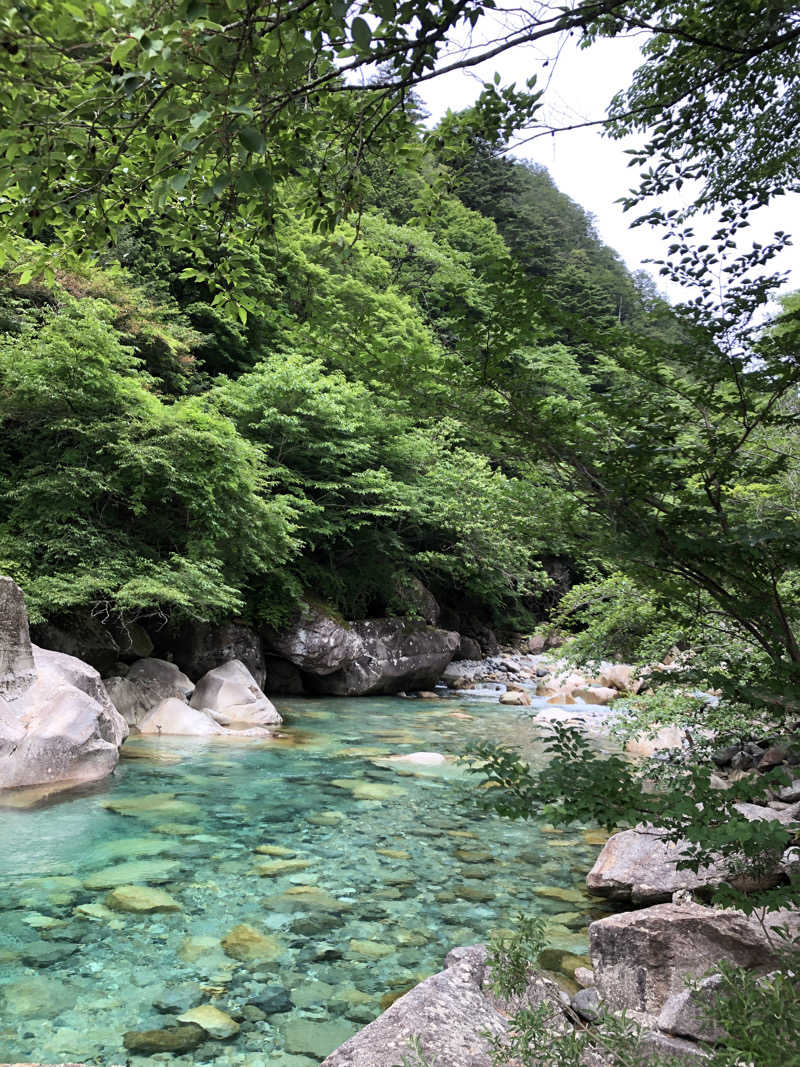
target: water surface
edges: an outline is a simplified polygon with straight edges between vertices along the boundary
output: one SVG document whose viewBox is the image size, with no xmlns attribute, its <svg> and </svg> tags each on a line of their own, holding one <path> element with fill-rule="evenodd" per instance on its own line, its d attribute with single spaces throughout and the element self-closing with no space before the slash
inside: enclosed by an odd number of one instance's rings
<svg viewBox="0 0 800 1067">
<path fill-rule="evenodd" d="M 382 757 L 424 750 L 454 755 L 479 738 L 516 744 L 537 760 L 537 730 L 522 710 L 485 702 L 364 698 L 357 700 L 279 700 L 286 722 L 283 738 L 270 744 L 172 739 L 138 739 L 125 745 L 126 757 L 102 789 L 32 811 L 0 810 L 0 1060 L 158 1063 L 309 1067 L 379 1013 L 392 997 L 438 969 L 451 946 L 485 940 L 494 930 L 511 928 L 518 912 L 546 915 L 550 926 L 550 965 L 558 968 L 560 955 L 586 952 L 586 922 L 599 907 L 585 895 L 583 879 L 598 850 L 594 835 L 479 814 L 464 804 L 465 774 L 456 764 L 422 768 L 381 764 Z M 225 1042 L 209 1040 L 192 1053 L 131 1056 L 122 1047 L 123 1032 L 164 1027 L 176 1018 L 156 1009 L 170 998 L 213 1003 L 242 1021 L 238 1036 Z M 112 882 L 158 886 L 180 903 L 179 912 L 141 915 L 108 911 L 104 904 Z M 241 923 L 261 935 L 251 959 L 230 958 L 220 941 Z"/>
</svg>

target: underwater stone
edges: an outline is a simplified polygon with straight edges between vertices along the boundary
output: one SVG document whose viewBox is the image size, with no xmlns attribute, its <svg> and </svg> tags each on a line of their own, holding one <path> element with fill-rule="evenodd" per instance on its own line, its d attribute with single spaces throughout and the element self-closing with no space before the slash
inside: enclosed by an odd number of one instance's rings
<svg viewBox="0 0 800 1067">
<path fill-rule="evenodd" d="M 223 937 L 221 942 L 223 950 L 229 957 L 243 962 L 252 961 L 271 961 L 280 957 L 283 952 L 283 946 L 275 937 L 263 934 L 254 927 L 247 924 L 239 924 Z"/>
<path fill-rule="evenodd" d="M 281 985 L 267 985 L 248 1000 L 248 1004 L 256 1007 L 268 1015 L 290 1012 L 293 1008 L 294 1004 L 288 990 Z"/>
<path fill-rule="evenodd" d="M 146 1054 L 165 1052 L 179 1053 L 193 1050 L 205 1041 L 208 1035 L 204 1029 L 195 1023 L 187 1023 L 179 1026 L 145 1031 L 129 1031 L 123 1034 L 123 1044 L 128 1051 Z"/>
<path fill-rule="evenodd" d="M 181 910 L 181 905 L 170 894 L 163 890 L 146 886 L 134 885 L 124 885 L 116 888 L 109 893 L 106 898 L 106 903 L 109 908 L 118 911 L 137 913 L 172 912 Z"/>
<path fill-rule="evenodd" d="M 175 861 L 155 859 L 144 859 L 121 863 L 94 873 L 84 880 L 84 886 L 88 889 L 109 889 L 144 882 L 162 883 L 171 880 L 180 865 Z"/>
<path fill-rule="evenodd" d="M 231 1016 L 211 1004 L 204 1004 L 193 1008 L 178 1017 L 179 1021 L 183 1023 L 194 1023 L 202 1027 L 208 1035 L 217 1040 L 226 1040 L 238 1034 L 240 1028 Z"/>
</svg>

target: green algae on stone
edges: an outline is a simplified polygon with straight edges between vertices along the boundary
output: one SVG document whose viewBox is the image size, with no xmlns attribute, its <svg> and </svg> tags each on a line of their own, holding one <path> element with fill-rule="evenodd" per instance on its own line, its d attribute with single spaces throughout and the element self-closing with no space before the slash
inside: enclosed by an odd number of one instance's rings
<svg viewBox="0 0 800 1067">
<path fill-rule="evenodd" d="M 536 886 L 533 890 L 537 895 L 569 903 L 584 903 L 586 900 L 586 893 L 578 889 L 572 888 L 566 888 L 551 886 Z"/>
</svg>

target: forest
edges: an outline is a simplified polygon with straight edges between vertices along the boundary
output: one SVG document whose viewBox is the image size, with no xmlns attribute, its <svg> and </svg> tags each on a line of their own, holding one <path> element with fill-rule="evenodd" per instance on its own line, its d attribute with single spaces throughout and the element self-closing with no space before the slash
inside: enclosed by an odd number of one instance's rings
<svg viewBox="0 0 800 1067">
<path fill-rule="evenodd" d="M 746 236 L 759 208 L 797 195 L 800 21 L 783 0 L 645 0 L 523 5 L 486 44 L 447 52 L 454 35 L 492 16 L 494 3 L 295 0 L 106 0 L 88 6 L 45 0 L 0 12 L 0 570 L 24 591 L 29 622 L 80 628 L 86 618 L 129 624 L 235 623 L 274 633 L 310 602 L 337 619 L 420 618 L 415 592 L 421 582 L 450 618 L 492 630 L 506 643 L 540 634 L 580 667 L 610 661 L 657 673 L 646 695 L 631 703 L 629 731 L 676 725 L 690 734 L 687 758 L 660 765 L 657 799 L 647 795 L 654 767 L 598 757 L 567 730 L 556 731 L 551 764 L 534 771 L 510 748 L 482 742 L 471 755 L 493 809 L 505 816 L 600 823 L 610 831 L 651 819 L 691 847 L 694 870 L 722 854 L 756 872 L 797 841 L 796 833 L 736 817 L 735 803 L 760 803 L 764 779 L 744 776 L 726 791 L 708 789 L 711 755 L 726 745 L 784 746 L 772 789 L 793 782 L 800 704 L 800 294 L 787 291 L 780 265 L 792 240 L 787 228 L 760 242 Z M 474 104 L 430 124 L 418 88 L 446 68 L 573 32 L 586 44 L 636 31 L 648 42 L 630 88 L 613 100 L 605 125 L 607 136 L 641 135 L 632 159 L 634 189 L 618 191 L 632 223 L 653 231 L 652 271 L 635 273 L 600 239 L 591 216 L 513 148 L 536 124 L 546 89 L 488 79 Z M 797 906 L 797 860 L 791 876 L 744 896 L 729 884 L 727 901 L 745 909 Z M 544 1053 L 531 1035 L 509 1051 L 525 1064 L 572 1064 L 584 1050 Z M 797 1007 L 783 1019 L 790 1040 L 752 1063 L 791 1067 Z M 667 278 L 687 295 L 671 301 L 658 288 Z M 713 1067 L 751 1061 L 717 1050 Z M 757 1019 L 759 990 L 749 987 L 747 1009 Z M 678 688 L 663 665 L 681 665 Z M 514 949 L 498 956 L 513 973 Z"/>
</svg>

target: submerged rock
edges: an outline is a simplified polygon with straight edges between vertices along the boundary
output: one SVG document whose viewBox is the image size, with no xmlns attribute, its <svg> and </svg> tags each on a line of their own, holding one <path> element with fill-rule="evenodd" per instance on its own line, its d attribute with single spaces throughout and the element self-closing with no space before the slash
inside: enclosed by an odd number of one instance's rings
<svg viewBox="0 0 800 1067">
<path fill-rule="evenodd" d="M 244 962 L 270 962 L 279 958 L 283 953 L 284 949 L 278 939 L 271 935 L 262 933 L 249 924 L 239 924 L 222 938 L 221 944 L 225 954 L 234 959 Z"/>
<path fill-rule="evenodd" d="M 130 1031 L 123 1034 L 123 1045 L 128 1051 L 147 1055 L 165 1052 L 178 1053 L 192 1051 L 205 1041 L 208 1035 L 204 1029 L 195 1023 L 186 1023 L 178 1026 L 144 1031 Z"/>
<path fill-rule="evenodd" d="M 88 876 L 84 881 L 84 886 L 88 889 L 108 889 L 134 885 L 139 882 L 163 883 L 171 880 L 180 867 L 176 861 L 161 859 L 141 859 L 121 863 L 104 869 Z"/>
<path fill-rule="evenodd" d="M 106 905 L 113 910 L 117 911 L 137 913 L 172 912 L 181 910 L 181 905 L 170 894 L 163 890 L 147 886 L 135 885 L 123 885 L 115 888 L 106 896 Z"/>
<path fill-rule="evenodd" d="M 177 1017 L 181 1023 L 194 1023 L 200 1026 L 211 1037 L 217 1040 L 227 1040 L 237 1035 L 240 1027 L 229 1015 L 211 1004 L 205 1004 L 192 1008 Z"/>
</svg>

